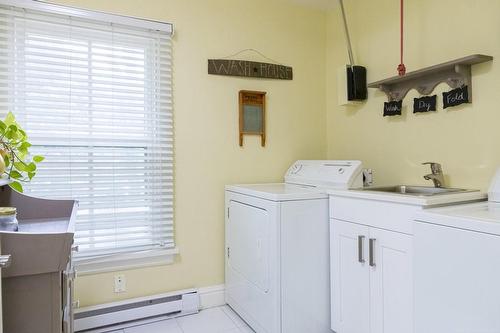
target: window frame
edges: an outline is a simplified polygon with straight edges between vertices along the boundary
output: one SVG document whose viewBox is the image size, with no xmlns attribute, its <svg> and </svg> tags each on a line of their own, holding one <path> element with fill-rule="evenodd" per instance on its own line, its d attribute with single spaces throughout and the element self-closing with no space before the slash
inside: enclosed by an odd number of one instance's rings
<svg viewBox="0 0 500 333">
<path fill-rule="evenodd" d="M 88 274 L 149 266 L 171 264 L 174 260 L 174 256 L 178 253 L 178 249 L 176 247 L 164 249 L 154 249 L 143 251 L 124 253 L 88 258 L 73 258 L 76 267 L 81 274 Z M 166 32 L 172 36 L 174 31 L 172 24 L 161 22 L 94 11 L 30 0 L 0 0 L 0 5 L 10 6 L 45 12 L 49 14 L 59 14 L 88 19 L 105 23 L 118 23 L 118 24 Z M 172 198 L 172 206 L 174 202 Z"/>
</svg>

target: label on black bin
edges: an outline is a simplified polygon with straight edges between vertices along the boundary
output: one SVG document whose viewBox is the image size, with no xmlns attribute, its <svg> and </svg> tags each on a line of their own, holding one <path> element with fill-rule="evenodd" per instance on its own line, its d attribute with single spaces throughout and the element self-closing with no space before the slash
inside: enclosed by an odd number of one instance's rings
<svg viewBox="0 0 500 333">
<path fill-rule="evenodd" d="M 383 116 L 392 116 L 401 115 L 402 107 L 402 100 L 398 101 L 396 101 L 384 102 L 384 111 Z"/>
<path fill-rule="evenodd" d="M 414 98 L 413 113 L 436 111 L 436 103 L 437 97 L 438 96 L 435 95 L 431 96 L 424 96 L 420 98 Z"/>
<path fill-rule="evenodd" d="M 468 88 L 465 84 L 465 86 L 455 89 L 452 90 L 448 92 L 443 92 L 443 108 L 445 108 L 459 105 L 465 103 L 469 103 Z"/>
</svg>

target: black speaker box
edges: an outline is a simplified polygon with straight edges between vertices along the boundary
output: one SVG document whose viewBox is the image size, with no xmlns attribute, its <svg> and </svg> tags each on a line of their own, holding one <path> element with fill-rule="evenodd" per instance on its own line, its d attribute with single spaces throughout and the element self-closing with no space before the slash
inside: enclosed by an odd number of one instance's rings
<svg viewBox="0 0 500 333">
<path fill-rule="evenodd" d="M 366 68 L 362 66 L 346 66 L 347 74 L 347 85 L 348 101 L 361 101 L 367 98 Z"/>
</svg>

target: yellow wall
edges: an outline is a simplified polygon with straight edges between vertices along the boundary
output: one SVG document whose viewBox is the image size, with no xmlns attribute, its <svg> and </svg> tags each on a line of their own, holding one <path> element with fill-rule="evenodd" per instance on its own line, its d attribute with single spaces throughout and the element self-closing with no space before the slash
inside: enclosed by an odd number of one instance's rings
<svg viewBox="0 0 500 333">
<path fill-rule="evenodd" d="M 411 91 L 404 101 L 406 108 L 402 117 L 382 118 L 382 109 L 386 96 L 370 88 L 368 101 L 360 106 L 346 108 L 337 106 L 336 68 L 348 61 L 338 8 L 325 12 L 298 6 L 279 0 L 125 0 L 58 0 L 58 2 L 76 6 L 172 22 L 175 26 L 174 49 L 174 95 L 176 130 L 176 239 L 181 253 L 174 265 L 125 271 L 128 291 L 123 294 L 113 294 L 113 273 L 80 277 L 77 281 L 77 297 L 83 306 L 191 287 L 201 287 L 223 283 L 223 185 L 229 183 L 279 181 L 290 162 L 299 158 L 362 159 L 365 165 L 374 169 L 377 183 L 427 183 L 421 176 L 429 170 L 419 163 L 427 161 L 442 162 L 450 186 L 485 188 L 500 161 L 498 146 L 500 142 L 500 113 L 494 100 L 500 90 L 500 66 L 495 62 L 473 66 L 473 104 L 443 110 L 440 105 L 437 113 L 413 115 L 411 110 L 416 91 Z M 406 2 L 406 64 L 409 71 L 475 53 L 489 54 L 500 60 L 500 20 L 500 0 L 420 0 Z M 368 68 L 368 82 L 395 75 L 398 62 L 398 1 L 390 0 L 345 0 L 357 63 Z M 210 76 L 206 74 L 206 59 L 226 56 L 246 48 L 256 48 L 271 58 L 294 67 L 294 80 L 290 82 Z M 262 149 L 257 138 L 245 138 L 245 148 L 237 146 L 237 92 L 241 89 L 263 90 L 268 92 L 268 147 Z M 450 89 L 443 84 L 437 88 L 438 104 L 442 104 L 441 92 Z M 250 54 L 244 58 L 262 60 Z M 445 17 L 446 11 L 454 16 Z"/>
<path fill-rule="evenodd" d="M 339 10 L 329 11 L 327 22 L 327 112 L 328 158 L 360 159 L 374 169 L 377 183 L 429 183 L 421 177 L 430 170 L 419 163 L 427 161 L 441 162 L 450 185 L 485 189 L 496 168 L 500 166 L 500 110 L 497 101 L 500 90 L 500 22 L 498 18 L 500 11 L 500 0 L 420 0 L 406 2 L 406 50 L 405 62 L 408 71 L 477 53 L 495 56 L 494 62 L 473 66 L 473 104 L 442 110 L 442 92 L 451 89 L 445 85 L 440 85 L 437 90 L 439 107 L 437 113 L 413 115 L 412 111 L 413 99 L 419 95 L 413 89 L 402 103 L 407 106 L 402 117 L 382 118 L 383 102 L 387 100 L 383 93 L 370 88 L 368 101 L 360 106 L 347 108 L 337 106 L 336 67 L 348 62 Z M 399 0 L 349 0 L 345 3 L 351 30 L 353 46 L 357 63 L 368 68 L 368 83 L 396 75 L 396 68 L 399 63 Z"/>
<path fill-rule="evenodd" d="M 296 159 L 320 159 L 326 157 L 325 96 L 326 13 L 320 11 L 283 3 L 275 0 L 126 0 L 58 0 L 63 4 L 171 22 L 175 24 L 174 51 L 174 98 L 176 157 L 175 206 L 176 239 L 180 252 L 176 264 L 125 271 L 128 292 L 121 294 L 113 293 L 113 272 L 77 278 L 77 298 L 82 306 L 192 287 L 201 287 L 224 283 L 223 267 L 224 263 L 224 185 L 229 183 L 280 181 L 288 166 Z M 293 66 L 294 81 L 247 79 L 207 75 L 207 59 L 227 56 L 245 48 L 254 48 L 279 62 Z M 243 89 L 267 91 L 268 105 L 267 125 L 268 133 L 266 148 L 261 148 L 257 137 L 245 137 L 245 145 L 243 149 L 238 146 L 238 91 Z M 264 60 L 251 54 L 242 54 L 244 58 L 250 60 Z"/>
</svg>

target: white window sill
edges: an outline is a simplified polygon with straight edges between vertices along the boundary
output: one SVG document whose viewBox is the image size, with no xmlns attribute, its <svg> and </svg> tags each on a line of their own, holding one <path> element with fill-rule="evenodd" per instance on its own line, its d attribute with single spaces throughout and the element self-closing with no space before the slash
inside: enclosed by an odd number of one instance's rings
<svg viewBox="0 0 500 333">
<path fill-rule="evenodd" d="M 101 258 L 83 259 L 75 258 L 73 261 L 76 272 L 80 276 L 109 272 L 119 271 L 152 266 L 168 265 L 173 263 L 175 255 L 179 253 L 178 248 L 173 249 L 144 251 L 136 253 L 107 256 Z"/>
</svg>

